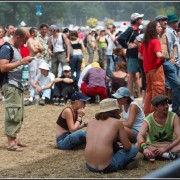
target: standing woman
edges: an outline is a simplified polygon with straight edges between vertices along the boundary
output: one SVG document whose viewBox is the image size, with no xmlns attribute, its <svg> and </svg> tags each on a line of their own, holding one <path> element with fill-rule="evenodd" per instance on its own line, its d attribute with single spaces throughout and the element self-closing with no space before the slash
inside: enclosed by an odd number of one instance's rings
<svg viewBox="0 0 180 180">
<path fill-rule="evenodd" d="M 78 34 L 77 31 L 73 31 L 72 33 L 71 31 L 70 42 L 73 49 L 73 55 L 71 59 L 70 58 L 70 62 L 69 64 L 71 68 L 71 73 L 73 76 L 75 72 L 76 74 L 76 82 L 80 81 L 79 80 L 80 75 L 81 71 L 81 67 L 83 56 L 83 52 L 85 52 L 85 48 L 84 44 L 82 40 L 78 38 Z"/>
<path fill-rule="evenodd" d="M 106 34 L 105 30 L 101 30 L 98 36 L 96 37 L 97 49 L 99 57 L 99 62 L 103 61 L 106 57 L 106 55 L 107 45 Z"/>
<path fill-rule="evenodd" d="M 155 110 L 153 106 L 152 106 L 150 102 L 153 97 L 157 95 L 164 95 L 165 93 L 165 78 L 162 64 L 163 64 L 165 58 L 166 58 L 162 53 L 161 45 L 158 36 L 161 33 L 162 29 L 159 22 L 155 21 L 151 22 L 149 22 L 145 29 L 144 38 L 142 43 L 139 48 L 139 52 L 138 57 L 139 59 L 143 59 L 143 63 L 144 71 L 146 75 L 146 95 L 144 105 L 144 112 L 146 116 Z"/>
<path fill-rule="evenodd" d="M 96 50 L 97 46 L 96 48 L 96 40 L 95 36 L 96 32 L 95 29 L 91 29 L 91 30 L 87 37 L 87 50 L 89 55 L 88 64 L 91 64 L 93 62 L 94 58 L 94 54 Z"/>
<path fill-rule="evenodd" d="M 68 107 L 64 108 L 60 114 L 56 123 L 57 123 L 56 134 L 56 141 L 57 147 L 58 149 L 67 150 L 73 149 L 75 147 L 79 145 L 85 144 L 86 140 L 86 132 L 84 131 L 80 131 L 80 129 L 85 128 L 87 124 L 86 123 L 82 123 L 82 118 L 85 114 L 85 104 L 90 98 L 86 96 L 85 97 L 82 93 L 76 92 L 72 94 L 71 99 L 71 105 Z"/>
</svg>

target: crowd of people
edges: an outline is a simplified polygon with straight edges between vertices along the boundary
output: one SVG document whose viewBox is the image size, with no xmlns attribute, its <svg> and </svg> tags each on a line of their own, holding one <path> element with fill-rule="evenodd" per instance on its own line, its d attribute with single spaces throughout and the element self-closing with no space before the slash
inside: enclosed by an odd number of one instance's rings
<svg viewBox="0 0 180 180">
<path fill-rule="evenodd" d="M 3 27 L 0 27 L 0 39 L 1 47 L 0 52 L 1 90 L 1 99 L 4 98 L 5 108 L 5 128 L 4 132 L 7 137 L 7 150 L 12 151 L 22 151 L 26 145 L 21 142 L 17 139 L 17 134 L 20 132 L 23 120 L 24 106 L 34 105 L 35 103 L 43 106 L 48 102 L 54 105 L 60 105 L 64 107 L 57 120 L 56 135 L 56 144 L 58 149 L 65 150 L 70 150 L 80 145 L 85 145 L 85 154 L 86 166 L 89 171 L 101 173 L 107 173 L 116 171 L 125 168 L 130 169 L 138 166 L 137 152 L 144 153 L 144 158 L 148 160 L 163 158 L 173 160 L 179 157 L 180 150 L 179 146 L 180 140 L 180 64 L 180 36 L 178 35 L 179 19 L 175 14 L 159 15 L 152 20 L 142 29 L 144 14 L 134 13 L 130 16 L 131 24 L 124 32 L 117 32 L 115 25 L 111 24 L 105 29 L 98 30 L 92 29 L 87 35 L 83 35 L 80 29 L 71 31 L 67 28 L 61 30 L 55 25 L 41 24 L 39 28 L 35 27 L 28 28 L 22 27 L 15 29 L 13 25 L 6 26 L 6 34 Z M 99 111 L 87 122 L 82 121 L 85 114 L 86 102 L 99 104 Z M 23 95 L 24 88 L 22 82 L 22 73 L 25 65 L 29 66 L 28 87 L 29 96 L 27 100 L 24 100 Z M 89 53 L 85 68 L 81 68 L 85 52 Z M 134 98 L 142 95 L 142 106 Z M 98 58 L 96 61 L 94 54 L 97 50 Z M 172 104 L 172 110 L 168 107 Z M 82 131 L 83 127 L 87 130 Z"/>
</svg>

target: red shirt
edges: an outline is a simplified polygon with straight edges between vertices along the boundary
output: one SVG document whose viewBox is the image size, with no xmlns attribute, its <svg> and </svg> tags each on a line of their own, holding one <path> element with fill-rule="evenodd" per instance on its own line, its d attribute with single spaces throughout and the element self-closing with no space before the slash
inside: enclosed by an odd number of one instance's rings
<svg viewBox="0 0 180 180">
<path fill-rule="evenodd" d="M 22 58 L 26 57 L 30 55 L 30 52 L 26 44 L 22 45 L 20 48 L 19 46 L 20 53 L 22 57 Z"/>
<path fill-rule="evenodd" d="M 157 39 L 151 39 L 146 47 L 143 42 L 139 48 L 139 52 L 142 54 L 143 58 L 143 62 L 144 72 L 146 73 L 150 71 L 150 70 L 157 69 L 163 62 L 163 60 L 162 59 L 157 57 L 156 53 L 158 52 L 162 52 L 160 41 Z"/>
</svg>

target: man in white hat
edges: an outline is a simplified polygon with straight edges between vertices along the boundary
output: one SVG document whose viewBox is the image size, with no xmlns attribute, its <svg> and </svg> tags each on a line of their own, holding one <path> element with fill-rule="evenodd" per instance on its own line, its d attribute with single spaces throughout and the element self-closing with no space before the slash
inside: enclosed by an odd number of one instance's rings
<svg viewBox="0 0 180 180">
<path fill-rule="evenodd" d="M 33 87 L 30 91 L 30 96 L 28 100 L 23 104 L 26 106 L 31 105 L 35 103 L 35 99 L 37 101 L 39 101 L 39 105 L 45 105 L 45 99 L 46 99 L 50 100 L 51 96 L 51 88 L 53 84 L 53 81 L 54 77 L 52 76 L 51 75 L 49 71 L 49 64 L 48 64 L 44 62 L 42 63 L 41 63 L 39 67 L 41 73 L 36 76 L 34 81 L 32 81 L 32 87 Z M 41 96 L 40 100 L 39 97 L 39 96 Z"/>
<path fill-rule="evenodd" d="M 145 14 L 134 13 L 132 14 L 131 15 L 131 26 L 127 28 L 125 32 L 121 34 L 117 40 L 122 47 L 126 49 L 127 49 L 126 54 L 127 66 L 129 77 L 128 84 L 128 88 L 130 92 L 131 98 L 134 99 L 133 85 L 135 81 L 136 87 L 136 89 L 139 94 L 140 90 L 140 85 L 139 80 L 140 79 L 136 78 L 136 73 L 138 73 L 140 68 L 140 66 L 138 58 L 138 46 L 133 42 L 140 33 L 140 25 L 142 25 L 143 21 L 142 19 L 144 15 Z"/>
</svg>

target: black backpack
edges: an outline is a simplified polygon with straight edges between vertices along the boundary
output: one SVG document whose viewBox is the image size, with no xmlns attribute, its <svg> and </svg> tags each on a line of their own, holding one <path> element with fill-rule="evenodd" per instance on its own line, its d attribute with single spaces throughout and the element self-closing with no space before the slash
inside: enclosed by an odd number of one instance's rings
<svg viewBox="0 0 180 180">
<path fill-rule="evenodd" d="M 12 60 L 14 55 L 14 51 L 11 45 L 9 44 L 11 43 L 5 42 L 4 44 L 0 46 L 0 51 L 2 47 L 2 46 L 6 45 L 9 46 L 10 50 L 10 63 Z M 1 72 L 1 67 L 0 70 L 0 85 L 1 87 L 4 80 L 4 74 L 6 74 Z"/>
</svg>

